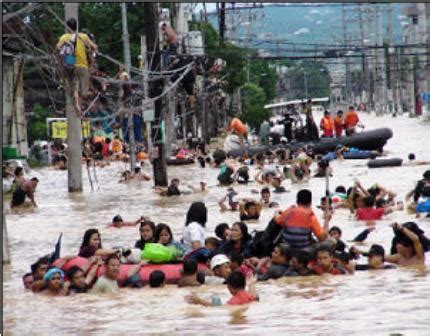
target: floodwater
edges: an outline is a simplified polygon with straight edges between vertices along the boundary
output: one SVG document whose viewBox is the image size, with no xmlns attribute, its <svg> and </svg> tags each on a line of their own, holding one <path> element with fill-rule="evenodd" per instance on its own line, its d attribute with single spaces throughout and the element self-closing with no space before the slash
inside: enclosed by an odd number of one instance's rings
<svg viewBox="0 0 430 336">
<path fill-rule="evenodd" d="M 172 227 L 175 237 L 179 240 L 189 203 L 196 200 L 205 200 L 209 210 L 207 231 L 212 234 L 215 226 L 221 222 L 232 223 L 238 219 L 237 213 L 220 213 L 216 203 L 224 194 L 225 188 L 215 187 L 217 171 L 196 166 L 169 168 L 169 178 L 176 177 L 197 186 L 199 181 L 206 180 L 210 186 L 207 193 L 163 199 L 151 191 L 151 181 L 126 185 L 118 184 L 120 171 L 125 167 L 123 163 L 116 163 L 107 168 L 96 170 L 101 190 L 91 192 L 85 167 L 83 167 L 85 193 L 78 195 L 69 195 L 67 191 L 67 172 L 44 169 L 31 172 L 40 179 L 36 197 L 39 207 L 35 211 L 22 214 L 7 214 L 7 220 L 12 264 L 3 269 L 3 322 L 5 335 L 90 334 L 116 335 L 123 334 L 169 333 L 188 334 L 243 334 L 280 333 L 318 335 L 361 335 L 365 334 L 384 335 L 392 334 L 421 335 L 430 334 L 430 258 L 427 254 L 426 270 L 400 269 L 357 273 L 353 276 L 292 278 L 256 284 L 261 301 L 246 308 L 204 308 L 187 304 L 183 299 L 191 290 L 168 286 L 163 289 L 125 289 L 112 296 L 77 295 L 73 297 L 47 298 L 23 291 L 21 277 L 38 257 L 52 250 L 59 233 L 63 232 L 63 255 L 76 254 L 85 230 L 94 226 L 101 231 L 104 246 L 133 246 L 138 237 L 138 227 L 118 228 L 106 228 L 112 217 L 119 213 L 127 220 L 135 220 L 141 215 L 148 216 L 156 222 L 168 223 Z M 341 184 L 349 186 L 356 177 L 367 186 L 377 182 L 397 192 L 400 201 L 428 167 L 399 167 L 368 170 L 364 161 L 334 162 L 334 176 L 330 181 L 331 190 Z M 418 159 L 430 160 L 430 124 L 405 117 L 392 118 L 388 117 L 380 118 L 366 115 L 362 117 L 368 129 L 380 127 L 392 127 L 394 135 L 385 148 L 389 156 L 405 158 L 410 151 L 416 153 Z M 405 211 L 392 214 L 377 224 L 377 230 L 370 234 L 366 244 L 380 243 L 389 251 L 392 234 L 389 224 L 395 221 L 401 222 L 415 219 Z M 290 193 L 272 196 L 284 208 L 294 203 L 296 190 L 308 186 L 314 193 L 314 204 L 325 192 L 325 179 L 313 179 L 307 184 L 297 185 L 285 184 Z M 331 224 L 342 227 L 344 241 L 351 239 L 363 229 L 363 224 L 355 222 L 347 210 L 338 210 Z M 230 296 L 223 286 L 204 287 L 192 290 L 207 298 L 216 292 L 224 302 Z M 264 228 L 275 210 L 265 209 L 259 223 L 249 225 L 250 230 Z M 418 223 L 430 237 L 430 219 L 420 219 Z M 250 188 L 259 186 L 236 187 L 244 196 Z"/>
</svg>

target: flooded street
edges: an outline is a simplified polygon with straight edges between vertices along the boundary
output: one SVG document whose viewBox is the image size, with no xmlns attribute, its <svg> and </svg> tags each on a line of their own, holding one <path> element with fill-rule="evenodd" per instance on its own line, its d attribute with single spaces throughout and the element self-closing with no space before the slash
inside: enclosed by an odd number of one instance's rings
<svg viewBox="0 0 430 336">
<path fill-rule="evenodd" d="M 106 228 L 113 216 L 119 213 L 127 221 L 135 220 L 142 215 L 150 217 L 155 223 L 166 223 L 171 226 L 175 239 L 180 240 L 186 212 L 192 201 L 203 200 L 208 208 L 207 236 L 212 235 L 215 226 L 222 222 L 232 223 L 238 220 L 238 213 L 220 213 L 217 202 L 224 195 L 226 188 L 216 187 L 217 170 L 197 166 L 169 167 L 169 180 L 174 177 L 197 186 L 200 181 L 207 181 L 209 187 L 206 193 L 178 197 L 162 198 L 151 190 L 152 182 L 119 184 L 120 173 L 125 167 L 125 163 L 114 163 L 109 167 L 97 170 L 100 191 L 91 192 L 86 169 L 83 165 L 84 194 L 70 195 L 67 191 L 67 172 L 46 168 L 32 172 L 40 181 L 36 194 L 37 209 L 33 212 L 12 215 L 7 208 L 7 221 L 12 265 L 3 268 L 3 319 L 5 335 L 57 335 L 98 334 L 108 335 L 158 333 L 246 334 L 279 333 L 318 335 L 361 335 L 365 334 L 386 335 L 393 333 L 412 335 L 430 334 L 430 256 L 427 252 L 426 272 L 410 269 L 399 269 L 356 273 L 352 276 L 296 278 L 284 278 L 277 281 L 256 284 L 261 301 L 246 308 L 203 308 L 187 304 L 183 299 L 191 290 L 168 286 L 163 289 L 125 289 L 112 296 L 79 295 L 72 297 L 48 298 L 24 292 L 21 277 L 39 257 L 52 251 L 59 233 L 63 232 L 62 255 L 77 254 L 85 230 L 92 227 L 100 229 L 104 247 L 133 246 L 139 236 L 138 227 Z M 330 190 L 339 185 L 351 186 L 356 177 L 367 187 L 376 182 L 397 193 L 397 200 L 403 200 L 406 193 L 411 190 L 428 166 L 368 169 L 365 159 L 333 162 L 334 177 L 330 179 Z M 407 159 L 408 153 L 415 153 L 418 160 L 430 160 L 430 123 L 404 117 L 391 118 L 362 115 L 366 130 L 382 127 L 391 127 L 394 134 L 384 149 L 389 156 Z M 377 224 L 377 229 L 369 235 L 364 249 L 375 243 L 382 244 L 388 252 L 393 234 L 389 224 L 395 221 L 402 222 L 414 220 L 414 216 L 404 211 L 391 214 Z M 271 195 L 284 208 L 294 203 L 297 190 L 306 187 L 312 189 L 314 206 L 325 193 L 325 179 L 312 179 L 309 183 L 293 185 L 287 180 L 283 185 L 292 192 Z M 363 229 L 363 224 L 354 220 L 347 210 L 337 210 L 331 223 L 343 229 L 343 239 L 346 243 Z M 217 292 L 224 303 L 229 297 L 228 289 L 222 286 L 210 287 L 205 286 L 193 290 L 205 298 Z M 274 213 L 274 209 L 264 209 L 258 224 L 249 224 L 249 230 L 264 228 Z M 253 183 L 247 186 L 235 186 L 242 196 L 252 196 L 248 190 L 261 187 Z M 419 219 L 418 223 L 430 238 L 430 219 Z M 148 164 L 143 170 L 152 175 L 152 169 Z"/>
</svg>

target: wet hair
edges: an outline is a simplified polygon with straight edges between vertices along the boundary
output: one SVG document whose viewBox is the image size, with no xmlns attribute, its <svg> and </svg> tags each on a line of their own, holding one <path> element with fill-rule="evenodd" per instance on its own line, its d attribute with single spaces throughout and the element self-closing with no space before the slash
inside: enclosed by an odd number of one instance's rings
<svg viewBox="0 0 430 336">
<path fill-rule="evenodd" d="M 40 265 L 44 264 L 49 265 L 49 261 L 48 257 L 41 257 L 34 263 L 30 266 L 31 268 L 31 273 L 34 274 L 36 272 Z"/>
<path fill-rule="evenodd" d="M 167 230 L 170 236 L 170 239 L 168 243 L 171 243 L 173 240 L 173 235 L 171 229 L 167 224 L 161 223 L 157 225 L 155 230 L 154 237 L 155 241 L 158 242 L 160 238 L 160 236 L 163 230 Z"/>
<path fill-rule="evenodd" d="M 423 173 L 423 178 L 426 179 L 430 179 L 430 170 L 428 170 Z"/>
<path fill-rule="evenodd" d="M 30 179 L 32 180 L 31 181 L 39 182 L 38 178 L 34 177 Z"/>
<path fill-rule="evenodd" d="M 416 159 L 416 157 L 414 153 L 410 153 L 408 156 L 408 159 L 411 161 Z"/>
<path fill-rule="evenodd" d="M 246 280 L 244 274 L 238 271 L 235 271 L 230 274 L 226 280 L 226 284 L 231 287 L 235 289 L 244 289 L 246 285 Z"/>
<path fill-rule="evenodd" d="M 264 187 L 261 191 L 261 194 L 265 193 L 269 193 L 270 195 L 270 189 L 268 187 Z"/>
<path fill-rule="evenodd" d="M 120 260 L 117 254 L 115 252 L 114 254 L 110 254 L 105 260 L 105 265 L 108 265 L 110 260 L 114 260 L 115 259 L 119 261 L 120 261 Z"/>
<path fill-rule="evenodd" d="M 365 207 L 371 207 L 375 205 L 375 198 L 372 196 L 368 196 L 364 198 L 363 201 Z"/>
<path fill-rule="evenodd" d="M 407 222 L 401 225 L 414 233 L 418 236 L 424 252 L 430 251 L 430 240 L 425 236 L 424 231 L 420 229 L 418 225 L 414 222 Z M 395 254 L 397 250 L 396 248 L 396 244 L 399 243 L 405 246 L 411 247 L 414 251 L 414 255 L 416 253 L 414 246 L 413 241 L 401 231 L 394 228 L 393 229 L 395 235 L 392 241 L 391 250 L 391 254 Z"/>
<path fill-rule="evenodd" d="M 110 144 L 111 143 L 111 139 L 110 138 L 106 138 L 105 141 L 106 144 Z"/>
<path fill-rule="evenodd" d="M 230 261 L 231 263 L 235 263 L 240 266 L 243 263 L 244 259 L 243 254 L 239 253 L 235 251 L 231 253 L 230 257 Z"/>
<path fill-rule="evenodd" d="M 14 171 L 14 175 L 17 176 L 22 172 L 23 172 L 23 168 L 19 166 L 17 166 Z"/>
<path fill-rule="evenodd" d="M 369 188 L 368 191 L 370 194 L 372 196 L 376 198 L 376 196 L 380 193 L 381 189 L 381 188 L 377 186 L 372 186 L 374 187 Z"/>
<path fill-rule="evenodd" d="M 330 112 L 327 110 L 325 110 L 324 113 L 324 115 L 330 115 Z"/>
<path fill-rule="evenodd" d="M 151 288 L 156 288 L 161 286 L 165 281 L 165 279 L 166 277 L 164 272 L 159 270 L 152 271 L 149 277 L 149 284 Z"/>
<path fill-rule="evenodd" d="M 80 267 L 76 266 L 73 266 L 69 268 L 66 274 L 67 278 L 70 280 L 72 280 L 75 274 L 80 271 L 84 273 L 84 272 Z"/>
<path fill-rule="evenodd" d="M 183 275 L 192 275 L 196 273 L 198 268 L 198 265 L 196 261 L 192 259 L 188 258 L 183 261 L 183 265 L 182 272 Z"/>
<path fill-rule="evenodd" d="M 23 282 L 24 281 L 26 277 L 34 275 L 30 272 L 27 272 L 29 273 L 25 273 L 22 277 Z"/>
<path fill-rule="evenodd" d="M 252 201 L 248 201 L 250 202 L 246 202 L 244 206 L 245 210 L 248 210 L 250 207 L 255 206 L 256 206 L 256 202 Z"/>
<path fill-rule="evenodd" d="M 342 234 L 342 230 L 337 226 L 332 226 L 329 231 L 329 235 L 330 234 L 335 231 L 339 233 L 340 236 Z"/>
<path fill-rule="evenodd" d="M 325 245 L 322 245 L 320 246 L 316 249 L 315 256 L 318 256 L 318 253 L 321 252 L 328 252 L 331 257 L 333 255 L 333 251 L 332 250 L 329 246 Z"/>
<path fill-rule="evenodd" d="M 294 257 L 297 259 L 298 263 L 304 265 L 306 268 L 310 260 L 310 255 L 307 251 L 299 250 L 294 250 L 293 253 L 292 257 Z"/>
<path fill-rule="evenodd" d="M 113 217 L 112 222 L 123 222 L 123 220 L 121 216 L 119 215 L 117 215 Z"/>
<path fill-rule="evenodd" d="M 154 222 L 153 222 L 149 220 L 144 220 L 140 222 L 140 228 L 143 228 L 145 226 L 149 226 L 151 229 L 154 235 L 155 233 L 156 227 Z"/>
<path fill-rule="evenodd" d="M 75 18 L 70 18 L 66 23 L 69 28 L 74 32 L 77 30 L 77 22 Z"/>
<path fill-rule="evenodd" d="M 376 200 L 375 204 L 376 208 L 382 208 L 386 205 L 387 201 L 386 200 L 381 198 L 381 199 Z"/>
<path fill-rule="evenodd" d="M 93 234 L 98 234 L 100 238 L 101 238 L 101 236 L 98 230 L 93 228 L 89 229 L 87 229 L 84 234 L 83 240 L 81 245 L 81 249 L 82 248 L 89 246 L 89 242 Z M 102 248 L 102 246 L 101 239 L 100 240 L 100 244 L 98 248 Z"/>
<path fill-rule="evenodd" d="M 241 222 L 236 222 L 231 226 L 238 225 L 242 233 L 241 244 L 243 247 L 251 238 L 250 234 L 248 232 L 248 228 L 246 224 L 244 222 L 240 221 Z"/>
<path fill-rule="evenodd" d="M 297 204 L 302 205 L 308 206 L 311 205 L 312 201 L 312 193 L 310 190 L 306 189 L 301 189 L 297 194 Z"/>
<path fill-rule="evenodd" d="M 338 110 L 337 112 L 338 116 L 339 114 L 343 114 L 343 111 L 342 110 Z"/>
<path fill-rule="evenodd" d="M 291 258 L 293 254 L 292 252 L 293 252 L 289 244 L 283 243 L 281 243 L 276 246 L 277 247 L 278 247 L 280 251 L 280 254 L 288 260 L 291 259 Z"/>
<path fill-rule="evenodd" d="M 349 106 L 349 110 L 353 110 L 354 108 L 354 106 Z"/>
<path fill-rule="evenodd" d="M 344 186 L 337 186 L 335 190 L 336 193 L 341 193 L 346 194 L 347 192 Z"/>
<path fill-rule="evenodd" d="M 218 238 L 222 240 L 224 240 L 224 233 L 229 227 L 227 223 L 220 223 L 222 224 L 218 224 L 215 229 L 215 233 Z"/>
<path fill-rule="evenodd" d="M 204 202 L 193 202 L 190 207 L 187 213 L 185 226 L 188 226 L 191 222 L 195 222 L 199 223 L 202 227 L 205 227 L 207 220 L 207 209 Z"/>
<path fill-rule="evenodd" d="M 370 248 L 368 253 L 368 257 L 377 256 L 381 256 L 384 260 L 385 254 L 385 250 L 382 245 L 377 244 L 373 244 Z"/>
<path fill-rule="evenodd" d="M 218 246 L 218 240 L 214 237 L 209 237 L 205 239 L 205 245 L 207 244 L 211 244 L 217 246 Z"/>
</svg>

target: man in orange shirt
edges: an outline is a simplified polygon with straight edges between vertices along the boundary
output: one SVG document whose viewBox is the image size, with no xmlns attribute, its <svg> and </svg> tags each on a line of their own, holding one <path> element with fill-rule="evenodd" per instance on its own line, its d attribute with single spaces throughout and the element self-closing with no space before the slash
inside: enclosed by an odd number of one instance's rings
<svg viewBox="0 0 430 336">
<path fill-rule="evenodd" d="M 353 106 L 350 106 L 348 111 L 345 117 L 345 131 L 347 136 L 351 135 L 355 133 L 355 129 L 359 121 L 359 118 L 356 112 L 355 111 Z"/>
<path fill-rule="evenodd" d="M 311 238 L 311 232 L 317 237 L 320 242 L 327 238 L 328 226 L 330 217 L 325 218 L 324 226 L 322 228 L 311 208 L 312 202 L 312 194 L 310 190 L 306 189 L 302 189 L 297 194 L 297 205 L 290 207 L 275 218 L 275 222 L 283 227 L 282 232 L 283 242 L 288 243 L 293 249 L 308 250 L 311 246 L 313 242 Z"/>
<path fill-rule="evenodd" d="M 325 111 L 324 113 L 324 117 L 321 119 L 320 124 L 320 128 L 323 132 L 323 137 L 329 137 L 329 138 L 333 137 L 334 131 L 334 121 L 332 117 L 331 116 L 329 111 Z"/>
<path fill-rule="evenodd" d="M 339 110 L 335 119 L 334 118 L 334 122 L 335 132 L 336 138 L 340 138 L 342 135 L 344 124 L 343 111 L 341 110 Z"/>
</svg>

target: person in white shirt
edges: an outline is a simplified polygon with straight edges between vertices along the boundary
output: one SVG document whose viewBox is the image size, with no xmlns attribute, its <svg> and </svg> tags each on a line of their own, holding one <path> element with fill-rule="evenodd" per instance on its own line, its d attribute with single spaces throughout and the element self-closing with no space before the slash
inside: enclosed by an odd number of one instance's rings
<svg viewBox="0 0 430 336">
<path fill-rule="evenodd" d="M 189 253 L 205 246 L 205 227 L 207 220 L 207 208 L 203 202 L 195 202 L 191 204 L 191 205 L 187 213 L 185 226 L 183 230 L 182 242 L 186 249 L 186 253 Z"/>
</svg>

